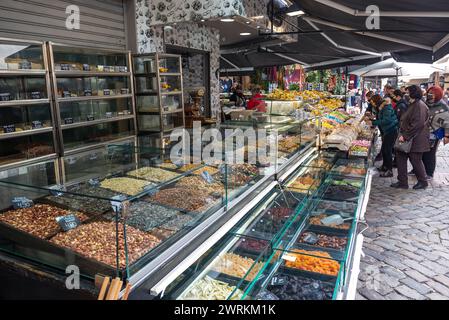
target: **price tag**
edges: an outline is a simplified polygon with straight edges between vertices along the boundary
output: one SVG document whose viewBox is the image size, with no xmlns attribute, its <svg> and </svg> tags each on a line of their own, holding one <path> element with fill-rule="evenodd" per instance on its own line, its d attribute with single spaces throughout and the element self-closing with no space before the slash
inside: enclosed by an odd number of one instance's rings
<svg viewBox="0 0 449 320">
<path fill-rule="evenodd" d="M 122 203 L 126 198 L 126 196 L 122 195 L 118 195 L 111 198 L 114 199 L 110 201 L 113 211 L 116 213 L 120 212 L 123 207 L 123 203 Z"/>
<path fill-rule="evenodd" d="M 104 95 L 106 96 L 110 96 L 110 90 L 108 89 L 104 89 L 103 92 Z"/>
<path fill-rule="evenodd" d="M 92 178 L 88 180 L 88 184 L 91 186 L 96 187 L 100 185 L 100 180 L 97 176 L 97 178 Z"/>
<path fill-rule="evenodd" d="M 66 232 L 75 228 L 79 226 L 81 223 L 78 217 L 77 218 L 74 214 L 70 214 L 65 216 L 56 217 L 56 220 L 60 227 Z"/>
<path fill-rule="evenodd" d="M 33 201 L 25 197 L 14 197 L 12 201 L 12 202 L 14 209 L 30 208 L 31 207 L 34 205 Z"/>
<path fill-rule="evenodd" d="M 274 286 L 281 286 L 285 285 L 287 281 L 286 280 L 285 278 L 281 277 L 274 276 L 271 280 L 271 285 Z"/>
<path fill-rule="evenodd" d="M 31 92 L 31 98 L 34 99 L 41 99 L 41 93 L 39 92 Z"/>
<path fill-rule="evenodd" d="M 32 121 L 32 129 L 39 129 L 43 127 L 43 125 L 41 121 Z"/>
<path fill-rule="evenodd" d="M 78 160 L 74 157 L 71 157 L 67 158 L 67 163 L 71 165 L 75 164 L 77 161 Z"/>
<path fill-rule="evenodd" d="M 95 119 L 94 115 L 90 114 L 92 115 L 87 115 L 86 119 L 88 120 L 86 121 L 91 121 L 95 120 Z"/>
<path fill-rule="evenodd" d="M 93 153 L 89 155 L 89 159 L 92 160 L 96 160 L 98 157 L 97 153 Z"/>
<path fill-rule="evenodd" d="M 74 122 L 73 118 L 65 118 L 64 121 L 65 124 L 73 124 Z"/>
<path fill-rule="evenodd" d="M 58 197 L 63 195 L 63 192 L 61 191 L 65 191 L 65 190 L 64 186 L 60 185 L 56 185 L 49 188 L 51 189 L 50 193 L 54 196 Z"/>
<path fill-rule="evenodd" d="M 201 174 L 201 175 L 205 181 L 209 184 L 213 183 L 214 181 L 212 177 L 209 172 L 205 171 L 204 170 Z"/>
<path fill-rule="evenodd" d="M 61 70 L 64 71 L 69 71 L 70 69 L 70 65 L 68 64 L 61 64 Z"/>
<path fill-rule="evenodd" d="M 16 131 L 15 125 L 13 124 L 9 125 L 3 126 L 3 129 L 4 133 L 11 133 Z"/>
<path fill-rule="evenodd" d="M 289 255 L 285 254 L 282 256 L 282 259 L 292 262 L 296 261 L 296 257 L 294 256 Z"/>
<path fill-rule="evenodd" d="M 92 96 L 92 90 L 84 90 L 84 96 Z"/>
<path fill-rule="evenodd" d="M 108 118 L 112 118 L 113 116 L 112 112 L 106 112 L 105 117 Z"/>
</svg>

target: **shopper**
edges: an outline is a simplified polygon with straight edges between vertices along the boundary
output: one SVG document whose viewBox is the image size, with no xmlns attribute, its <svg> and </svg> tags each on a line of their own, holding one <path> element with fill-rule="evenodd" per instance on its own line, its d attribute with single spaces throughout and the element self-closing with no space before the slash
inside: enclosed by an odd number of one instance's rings
<svg viewBox="0 0 449 320">
<path fill-rule="evenodd" d="M 396 140 L 398 131 L 398 121 L 396 113 L 391 104 L 390 98 L 382 100 L 378 94 L 372 99 L 376 98 L 375 103 L 379 105 L 378 107 L 379 111 L 377 119 L 373 121 L 373 125 L 377 125 L 382 133 L 382 143 L 381 152 L 383 163 L 379 170 L 381 172 L 380 177 L 393 177 L 393 150 L 394 144 Z"/>
<path fill-rule="evenodd" d="M 444 144 L 449 143 L 449 109 L 447 105 L 443 100 L 443 89 L 437 85 L 428 90 L 427 97 L 427 104 L 429 108 L 429 112 L 430 118 L 429 122 L 430 140 L 430 151 L 423 153 L 423 160 L 426 171 L 427 178 L 432 180 L 436 166 L 436 155 L 440 141 L 444 139 Z"/>
<path fill-rule="evenodd" d="M 243 107 L 246 105 L 246 101 L 244 96 L 242 86 L 239 84 L 232 89 L 232 94 L 230 98 L 230 101 L 233 101 L 237 107 Z"/>
<path fill-rule="evenodd" d="M 403 90 L 396 89 L 393 94 L 393 98 L 396 103 L 396 113 L 398 120 L 399 121 L 400 121 L 401 115 L 407 111 L 408 105 L 404 98 L 404 93 L 401 91 Z"/>
<path fill-rule="evenodd" d="M 396 104 L 394 100 L 393 101 L 394 95 L 394 91 L 395 91 L 394 87 L 389 84 L 388 84 L 384 86 L 383 97 L 384 99 L 388 98 L 392 99 L 392 105 L 394 110 L 396 110 Z"/>
<path fill-rule="evenodd" d="M 449 87 L 447 87 L 445 92 L 444 99 L 445 103 L 448 104 L 449 102 Z"/>
<path fill-rule="evenodd" d="M 262 97 L 260 86 L 255 85 L 252 89 L 252 96 L 250 100 L 248 101 L 247 105 L 247 109 L 250 110 L 256 110 L 260 112 L 266 112 L 266 105 L 264 101 L 262 100 L 263 96 Z"/>
<path fill-rule="evenodd" d="M 382 103 L 382 96 L 378 94 L 375 94 L 371 96 L 370 101 L 369 99 L 370 106 L 365 114 L 365 119 L 369 120 L 370 121 L 374 121 L 377 119 L 379 112 L 379 107 Z M 382 155 L 382 151 L 379 151 L 375 158 L 375 162 L 379 161 L 383 159 Z M 381 127 L 379 127 L 380 136 L 382 139 L 383 133 L 383 132 Z M 381 172 L 385 170 L 381 167 L 377 169 Z"/>
<path fill-rule="evenodd" d="M 429 113 L 427 106 L 422 100 L 422 96 L 423 92 L 419 86 L 413 85 L 408 88 L 411 103 L 406 112 L 401 116 L 399 136 L 398 140 L 401 142 L 411 142 L 410 152 L 407 153 L 399 151 L 396 152 L 396 156 L 398 171 L 398 182 L 392 184 L 391 187 L 404 189 L 408 189 L 407 160 L 410 160 L 417 178 L 418 182 L 412 189 L 425 189 L 428 185 L 424 164 L 422 160 L 422 156 L 424 152 L 428 152 L 430 149 L 428 129 Z"/>
</svg>

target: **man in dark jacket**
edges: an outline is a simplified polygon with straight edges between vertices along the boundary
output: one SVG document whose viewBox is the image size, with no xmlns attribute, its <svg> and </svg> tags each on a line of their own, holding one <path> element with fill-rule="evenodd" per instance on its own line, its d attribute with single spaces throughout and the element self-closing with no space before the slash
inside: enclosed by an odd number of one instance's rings
<svg viewBox="0 0 449 320">
<path fill-rule="evenodd" d="M 429 122 L 430 148 L 431 147 L 430 151 L 423 154 L 423 160 L 428 178 L 428 179 L 432 179 L 436 168 L 436 155 L 440 141 L 440 140 L 444 139 L 445 144 L 449 142 L 449 109 L 447 105 L 443 100 L 443 89 L 437 85 L 428 90 L 427 99 L 427 104 L 429 108 L 430 119 Z"/>
<path fill-rule="evenodd" d="M 397 151 L 396 156 L 398 171 L 398 182 L 390 186 L 396 188 L 408 189 L 407 160 L 410 160 L 415 174 L 419 182 L 412 188 L 417 189 L 426 189 L 428 185 L 424 164 L 422 160 L 423 153 L 428 152 L 430 148 L 428 127 L 429 119 L 429 111 L 426 105 L 422 100 L 422 89 L 418 86 L 414 85 L 408 88 L 410 99 L 410 105 L 405 113 L 401 115 L 399 138 L 399 142 L 411 142 L 411 147 L 408 153 Z"/>
</svg>

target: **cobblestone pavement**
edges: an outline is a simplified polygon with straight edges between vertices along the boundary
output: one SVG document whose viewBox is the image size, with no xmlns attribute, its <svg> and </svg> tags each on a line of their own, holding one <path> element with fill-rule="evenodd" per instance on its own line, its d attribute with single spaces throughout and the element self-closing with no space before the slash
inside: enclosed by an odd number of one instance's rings
<svg viewBox="0 0 449 320">
<path fill-rule="evenodd" d="M 371 194 L 365 218 L 370 228 L 364 232 L 365 238 L 363 249 L 365 255 L 362 259 L 356 299 L 367 300 L 396 300 L 401 299 L 430 300 L 449 300 L 449 144 L 439 151 L 437 172 L 429 188 L 425 191 L 403 190 L 396 190 L 388 186 L 397 179 L 387 179 L 376 176 L 373 179 Z M 410 186 L 416 183 L 416 179 L 410 176 Z"/>
</svg>

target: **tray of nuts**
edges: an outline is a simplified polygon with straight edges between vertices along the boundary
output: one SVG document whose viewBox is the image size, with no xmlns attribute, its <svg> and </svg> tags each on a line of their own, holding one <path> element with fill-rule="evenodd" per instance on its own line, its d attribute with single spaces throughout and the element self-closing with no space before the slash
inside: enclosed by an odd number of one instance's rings
<svg viewBox="0 0 449 320">
<path fill-rule="evenodd" d="M 175 186 L 181 188 L 187 188 L 192 187 L 200 191 L 214 196 L 219 197 L 223 196 L 225 192 L 225 188 L 223 184 L 219 181 L 214 181 L 209 183 L 203 178 L 199 176 L 187 176 L 182 178 L 176 182 Z"/>
<path fill-rule="evenodd" d="M 0 224 L 7 226 L 41 239 L 46 239 L 56 234 L 62 230 L 56 220 L 57 217 L 73 214 L 82 222 L 86 221 L 89 217 L 83 213 L 70 211 L 46 204 L 36 204 L 29 208 L 15 209 L 6 211 L 0 214 Z"/>
<path fill-rule="evenodd" d="M 68 210 L 77 210 L 93 216 L 100 215 L 111 210 L 111 205 L 110 200 L 104 200 L 113 198 L 118 193 L 106 189 L 95 187 L 85 183 L 66 188 L 68 193 L 64 193 L 58 196 L 51 195 L 40 199 L 40 202 L 58 206 Z"/>
<path fill-rule="evenodd" d="M 131 177 L 153 182 L 156 183 L 161 183 L 169 181 L 174 179 L 180 176 L 179 174 L 174 172 L 155 167 L 144 167 L 128 172 L 127 175 Z"/>
<path fill-rule="evenodd" d="M 136 195 L 144 191 L 144 188 L 151 186 L 156 186 L 156 185 L 147 181 L 132 178 L 124 177 L 114 177 L 116 178 L 111 178 L 101 181 L 100 186 L 105 189 L 111 190 L 119 193 L 127 195 L 132 196 Z"/>
<path fill-rule="evenodd" d="M 216 204 L 216 200 L 212 199 L 208 194 L 203 193 L 198 190 L 195 190 L 193 185 L 192 189 L 183 188 L 175 187 L 160 190 L 156 193 L 144 199 L 147 201 L 158 204 L 177 209 L 184 212 L 202 212 L 206 210 Z"/>
<path fill-rule="evenodd" d="M 163 206 L 151 203 L 144 201 L 132 201 L 127 211 L 125 216 L 121 218 L 121 222 L 123 222 L 135 228 L 139 229 L 143 231 L 149 231 L 164 224 L 165 222 L 169 221 L 179 213 L 177 210 Z M 108 220 L 115 220 L 115 214 L 111 212 L 104 215 L 104 218 Z"/>
<path fill-rule="evenodd" d="M 50 242 L 61 247 L 69 249 L 77 254 L 86 258 L 94 260 L 113 268 L 117 268 L 116 257 L 116 223 L 111 221 L 97 221 L 82 225 L 75 229 L 60 233 L 50 239 Z M 131 265 L 148 252 L 159 244 L 160 240 L 154 236 L 127 225 L 126 232 L 127 238 L 128 260 L 129 265 Z M 124 237 L 123 224 L 119 222 L 118 229 L 118 235 L 119 241 L 118 246 L 119 270 L 126 267 L 126 258 L 124 243 Z"/>
</svg>

